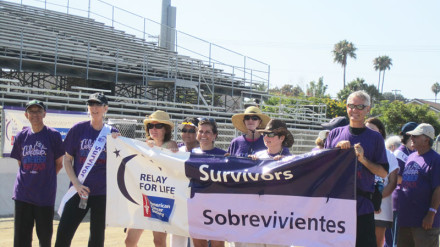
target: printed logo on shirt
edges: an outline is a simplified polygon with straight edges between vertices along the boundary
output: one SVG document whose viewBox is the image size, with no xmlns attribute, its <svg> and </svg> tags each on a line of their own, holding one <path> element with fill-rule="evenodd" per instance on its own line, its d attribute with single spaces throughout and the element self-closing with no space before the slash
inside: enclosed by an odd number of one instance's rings
<svg viewBox="0 0 440 247">
<path fill-rule="evenodd" d="M 420 165 L 413 161 L 406 165 L 404 171 L 402 175 L 402 183 L 401 185 L 404 191 L 408 188 L 413 188 L 417 187 L 417 182 L 419 174 L 419 170 L 421 169 Z"/>
<path fill-rule="evenodd" d="M 46 161 L 47 151 L 46 153 L 47 148 L 39 141 L 35 141 L 37 142 L 33 145 L 27 145 L 23 146 L 22 155 L 22 162 L 23 170 L 35 174 L 42 170 L 46 169 Z"/>
<path fill-rule="evenodd" d="M 160 220 L 164 222 L 169 222 L 169 220 L 174 204 L 174 199 L 164 198 L 160 197 L 148 196 L 142 193 L 143 199 L 144 216 L 147 217 L 152 218 Z"/>
</svg>

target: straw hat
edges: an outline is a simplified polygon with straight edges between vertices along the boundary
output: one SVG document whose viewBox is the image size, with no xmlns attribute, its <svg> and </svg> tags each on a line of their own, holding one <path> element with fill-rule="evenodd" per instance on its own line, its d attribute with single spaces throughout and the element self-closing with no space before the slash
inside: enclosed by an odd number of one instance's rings
<svg viewBox="0 0 440 247">
<path fill-rule="evenodd" d="M 290 131 L 287 129 L 287 125 L 281 120 L 273 119 L 269 121 L 269 122 L 263 130 L 257 130 L 258 132 L 265 133 L 263 132 L 269 133 L 273 132 L 277 134 L 285 136 L 285 138 L 282 144 L 282 146 L 291 148 L 290 147 L 294 144 L 294 138 Z"/>
<path fill-rule="evenodd" d="M 160 110 L 158 110 L 146 117 L 147 118 L 143 120 L 146 131 L 147 129 L 147 124 L 149 123 L 156 122 L 166 124 L 170 126 L 172 130 L 174 128 L 174 124 L 170 119 L 169 115 L 165 112 Z"/>
<path fill-rule="evenodd" d="M 246 109 L 244 113 L 242 113 L 236 114 L 232 116 L 231 120 L 235 128 L 239 130 L 244 133 L 247 133 L 248 130 L 245 125 L 243 119 L 244 121 L 244 116 L 248 115 L 253 116 L 253 115 L 257 116 L 262 120 L 260 124 L 257 128 L 257 129 L 261 129 L 265 127 L 268 122 L 270 121 L 270 117 L 262 113 L 261 109 L 255 106 L 251 106 L 247 108 Z"/>
</svg>

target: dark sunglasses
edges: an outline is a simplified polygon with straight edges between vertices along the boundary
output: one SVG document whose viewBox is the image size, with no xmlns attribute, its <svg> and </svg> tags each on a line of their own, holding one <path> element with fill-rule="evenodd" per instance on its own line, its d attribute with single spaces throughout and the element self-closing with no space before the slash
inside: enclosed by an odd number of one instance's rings
<svg viewBox="0 0 440 247">
<path fill-rule="evenodd" d="M 359 110 L 362 110 L 366 108 L 367 107 L 369 106 L 365 105 L 362 104 L 360 105 L 351 104 L 347 104 L 347 107 L 351 109 L 355 109 L 355 108 Z"/>
<path fill-rule="evenodd" d="M 166 124 L 160 123 L 155 124 L 149 123 L 147 125 L 147 129 L 151 129 L 155 128 L 158 129 L 162 129 L 165 125 Z"/>
<path fill-rule="evenodd" d="M 263 136 L 272 137 L 278 136 L 277 135 L 277 134 L 273 132 L 263 132 Z"/>
<path fill-rule="evenodd" d="M 207 118 L 203 117 L 204 118 L 198 118 L 199 121 L 208 121 L 214 123 L 215 123 L 215 119 L 211 118 Z"/>
<path fill-rule="evenodd" d="M 87 105 L 90 106 L 101 106 L 104 104 L 97 102 L 88 102 Z"/>
<path fill-rule="evenodd" d="M 252 119 L 254 121 L 260 120 L 260 117 L 256 116 L 246 115 L 244 116 L 244 120 L 248 120 Z"/>
<path fill-rule="evenodd" d="M 196 130 L 193 128 L 189 129 L 185 129 L 185 128 L 180 131 L 183 133 L 196 133 Z"/>
</svg>

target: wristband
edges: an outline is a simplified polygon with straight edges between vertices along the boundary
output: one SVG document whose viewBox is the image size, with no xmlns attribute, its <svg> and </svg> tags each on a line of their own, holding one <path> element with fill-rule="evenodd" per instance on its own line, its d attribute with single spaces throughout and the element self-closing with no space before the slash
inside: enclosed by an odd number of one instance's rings
<svg viewBox="0 0 440 247">
<path fill-rule="evenodd" d="M 434 212 L 435 215 L 437 212 L 437 210 L 433 208 L 429 208 L 429 211 Z"/>
</svg>

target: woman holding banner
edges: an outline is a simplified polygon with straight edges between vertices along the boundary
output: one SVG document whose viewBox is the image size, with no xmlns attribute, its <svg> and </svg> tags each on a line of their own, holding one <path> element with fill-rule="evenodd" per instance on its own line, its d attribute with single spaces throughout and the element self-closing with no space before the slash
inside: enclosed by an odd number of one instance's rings
<svg viewBox="0 0 440 247">
<path fill-rule="evenodd" d="M 200 143 L 200 147 L 192 149 L 192 153 L 199 154 L 223 155 L 227 152 L 223 150 L 214 146 L 215 141 L 218 135 L 218 128 L 216 123 L 214 119 L 210 118 L 199 118 L 198 126 L 197 139 Z M 194 247 L 208 247 L 208 240 L 198 239 L 193 239 Z M 224 241 L 210 240 L 210 247 L 224 247 Z"/>
<path fill-rule="evenodd" d="M 111 133 L 115 139 L 119 134 L 118 130 L 104 123 L 104 118 L 108 108 L 108 101 L 104 94 L 100 93 L 90 94 L 88 101 L 87 99 L 88 111 L 92 120 L 76 123 L 69 131 L 64 141 L 65 152 L 64 161 L 64 166 L 71 183 L 69 190 L 63 198 L 58 212 L 61 216 L 60 223 L 58 228 L 55 246 L 60 247 L 70 246 L 77 228 L 90 208 L 90 234 L 88 246 L 104 246 L 105 228 L 106 190 L 106 136 Z"/>
<path fill-rule="evenodd" d="M 177 145 L 175 141 L 171 140 L 172 134 L 172 130 L 174 127 L 174 123 L 170 119 L 169 115 L 165 111 L 158 110 L 152 114 L 145 119 L 144 122 L 146 133 L 147 141 L 146 139 L 147 144 L 151 147 L 156 146 L 164 148 L 169 149 L 174 152 L 178 151 Z M 139 240 L 143 232 L 143 229 L 138 229 L 128 228 L 125 243 L 127 247 L 136 247 Z M 166 241 L 167 233 L 153 231 L 154 243 L 155 247 L 166 247 Z"/>
<path fill-rule="evenodd" d="M 268 149 L 257 152 L 255 155 L 250 155 L 251 158 L 255 160 L 258 159 L 270 159 L 277 160 L 281 159 L 286 156 L 291 156 L 289 149 L 294 143 L 294 138 L 284 122 L 280 120 L 273 119 L 268 122 L 265 129 L 261 130 L 257 130 L 263 135 L 264 143 L 267 148 Z M 280 245 L 265 244 L 245 243 L 235 243 L 235 247 L 283 247 Z"/>
</svg>

